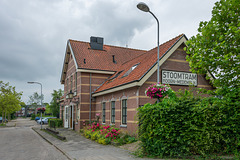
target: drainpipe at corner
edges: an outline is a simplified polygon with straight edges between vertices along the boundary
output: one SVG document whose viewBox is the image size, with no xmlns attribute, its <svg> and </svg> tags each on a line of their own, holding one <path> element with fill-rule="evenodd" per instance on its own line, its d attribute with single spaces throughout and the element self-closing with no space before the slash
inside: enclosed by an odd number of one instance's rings
<svg viewBox="0 0 240 160">
<path fill-rule="evenodd" d="M 90 102 L 89 115 L 89 124 L 91 124 L 91 94 L 92 96 L 91 87 L 91 79 L 92 73 L 90 73 Z"/>
</svg>

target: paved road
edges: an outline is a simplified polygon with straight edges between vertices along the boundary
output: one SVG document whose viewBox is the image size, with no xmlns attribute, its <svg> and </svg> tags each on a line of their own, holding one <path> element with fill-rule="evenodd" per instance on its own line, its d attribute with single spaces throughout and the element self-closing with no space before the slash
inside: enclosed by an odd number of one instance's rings
<svg viewBox="0 0 240 160">
<path fill-rule="evenodd" d="M 9 122 L 8 126 L 9 125 L 14 126 L 16 127 L 12 127 L 0 128 L 0 159 L 3 160 L 29 160 L 27 159 L 36 160 L 65 160 L 68 158 L 64 155 L 58 150 L 47 142 L 35 132 L 33 131 L 31 127 L 38 125 L 37 127 L 41 127 L 34 121 L 30 121 L 29 119 L 17 119 L 17 120 Z"/>
</svg>

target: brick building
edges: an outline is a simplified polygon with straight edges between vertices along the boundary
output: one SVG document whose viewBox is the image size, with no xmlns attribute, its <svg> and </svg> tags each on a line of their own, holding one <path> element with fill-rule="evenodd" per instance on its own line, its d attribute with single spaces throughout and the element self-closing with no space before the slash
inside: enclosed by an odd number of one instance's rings
<svg viewBox="0 0 240 160">
<path fill-rule="evenodd" d="M 90 43 L 71 40 L 67 42 L 65 57 L 61 77 L 61 84 L 64 84 L 64 95 L 61 101 L 60 116 L 64 121 L 64 127 L 78 130 L 83 127 L 86 122 L 92 120 L 96 120 L 96 113 L 100 113 L 100 123 L 108 125 L 114 125 L 119 128 L 126 129 L 131 133 L 135 133 L 137 126 L 136 113 L 136 109 L 146 103 L 154 103 L 156 100 L 148 98 L 145 94 L 145 89 L 150 85 L 157 82 L 157 47 L 148 51 L 119 47 L 107 45 L 103 45 L 103 38 L 95 37 L 90 37 Z M 187 40 L 186 36 L 182 34 L 170 40 L 159 46 L 160 50 L 160 58 L 159 62 L 160 66 L 159 72 L 160 78 L 160 82 L 170 84 L 172 89 L 176 90 L 188 88 L 190 82 L 199 88 L 213 89 L 209 82 L 205 79 L 205 75 L 194 74 L 189 71 L 190 67 L 185 58 L 187 54 L 183 49 Z M 69 93 L 72 93 L 73 97 L 72 99 Z"/>
</svg>

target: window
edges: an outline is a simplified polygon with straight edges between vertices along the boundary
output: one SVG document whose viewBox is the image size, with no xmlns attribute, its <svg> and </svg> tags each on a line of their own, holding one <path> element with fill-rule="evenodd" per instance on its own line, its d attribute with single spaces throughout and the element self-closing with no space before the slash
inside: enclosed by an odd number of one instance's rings
<svg viewBox="0 0 240 160">
<path fill-rule="evenodd" d="M 108 84 L 109 83 L 111 82 L 118 77 L 124 70 L 121 70 L 123 71 L 118 71 L 120 72 L 116 73 L 116 75 L 108 80 Z"/>
<path fill-rule="evenodd" d="M 106 103 L 104 101 L 102 104 L 102 123 L 105 123 L 105 117 Z"/>
<path fill-rule="evenodd" d="M 129 75 L 140 63 L 139 63 L 135 65 L 130 68 L 122 77 L 125 77 Z"/>
<path fill-rule="evenodd" d="M 125 99 L 123 100 L 122 101 L 122 124 L 127 124 L 127 100 Z"/>
<path fill-rule="evenodd" d="M 115 122 L 115 101 L 112 101 L 111 104 L 111 123 L 114 124 Z"/>
</svg>

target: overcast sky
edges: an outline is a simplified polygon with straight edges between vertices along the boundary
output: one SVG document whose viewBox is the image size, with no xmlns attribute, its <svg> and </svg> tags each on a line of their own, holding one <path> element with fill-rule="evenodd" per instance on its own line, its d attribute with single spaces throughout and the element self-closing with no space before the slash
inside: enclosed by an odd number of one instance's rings
<svg viewBox="0 0 240 160">
<path fill-rule="evenodd" d="M 18 92 L 23 91 L 22 100 L 27 104 L 30 95 L 37 91 L 40 95 L 40 85 L 34 84 L 27 84 L 28 81 L 36 81 L 42 83 L 43 87 L 44 101 L 48 103 L 51 101 L 51 94 L 54 90 L 63 89 L 63 85 L 60 84 L 60 80 L 67 40 L 70 39 L 89 42 L 91 36 L 96 36 L 103 37 L 106 44 L 139 49 L 149 50 L 157 46 L 157 29 L 156 21 L 151 14 L 138 10 L 136 6 L 140 1 L 138 0 L 0 0 L 0 79 L 4 82 L 10 82 L 10 86 L 15 86 Z M 152 1 L 142 0 L 149 6 L 151 11 L 157 16 L 160 22 L 160 44 L 180 34 L 184 33 L 189 38 L 196 34 L 200 21 L 209 21 L 211 17 L 211 13 L 214 3 L 218 0 L 156 0 Z"/>
</svg>

